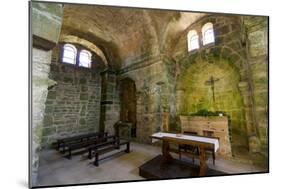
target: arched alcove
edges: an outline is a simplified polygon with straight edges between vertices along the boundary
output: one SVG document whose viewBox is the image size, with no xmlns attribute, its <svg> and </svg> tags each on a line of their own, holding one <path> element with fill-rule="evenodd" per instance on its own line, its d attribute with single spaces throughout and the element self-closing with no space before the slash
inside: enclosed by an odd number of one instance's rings
<svg viewBox="0 0 281 189">
<path fill-rule="evenodd" d="M 205 59 L 198 57 L 191 63 L 189 62 L 187 66 L 182 71 L 178 81 L 177 90 L 177 107 L 179 115 L 190 115 L 201 110 L 205 110 L 213 112 L 220 111 L 226 113 L 230 121 L 229 129 L 232 139 L 232 146 L 234 154 L 237 150 L 248 149 L 247 133 L 243 100 L 239 87 L 240 75 L 236 66 L 228 60 L 223 58 L 214 58 L 211 62 Z"/>
<path fill-rule="evenodd" d="M 128 78 L 127 78 L 120 80 L 120 120 L 123 122 L 131 122 L 132 124 L 131 136 L 134 137 L 136 137 L 136 88 L 135 83 L 132 79 Z"/>
</svg>

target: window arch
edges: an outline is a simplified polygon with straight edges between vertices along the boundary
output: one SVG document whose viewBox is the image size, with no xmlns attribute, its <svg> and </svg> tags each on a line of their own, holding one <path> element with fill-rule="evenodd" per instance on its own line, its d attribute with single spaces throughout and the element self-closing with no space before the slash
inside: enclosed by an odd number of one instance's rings
<svg viewBox="0 0 281 189">
<path fill-rule="evenodd" d="M 92 55 L 89 51 L 85 50 L 81 50 L 79 56 L 79 66 L 89 68 L 91 67 L 91 57 Z"/>
<path fill-rule="evenodd" d="M 213 24 L 209 22 L 205 24 L 202 28 L 202 29 L 203 45 L 208 45 L 206 44 L 214 43 L 215 41 L 214 35 Z"/>
<path fill-rule="evenodd" d="M 63 48 L 63 57 L 62 61 L 65 63 L 74 64 L 76 64 L 76 61 L 77 49 L 75 48 L 76 47 L 70 44 L 65 44 Z"/>
<path fill-rule="evenodd" d="M 187 36 L 188 40 L 188 51 L 191 51 L 199 48 L 199 38 L 197 32 L 194 30 L 190 30 L 192 31 L 189 31 Z"/>
</svg>

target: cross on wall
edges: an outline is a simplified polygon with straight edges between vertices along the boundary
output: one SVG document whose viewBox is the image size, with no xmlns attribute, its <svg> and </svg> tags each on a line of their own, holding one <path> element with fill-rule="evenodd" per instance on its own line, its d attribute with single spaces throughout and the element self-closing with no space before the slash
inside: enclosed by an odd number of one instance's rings
<svg viewBox="0 0 281 189">
<path fill-rule="evenodd" d="M 209 80 L 205 81 L 205 85 L 211 86 L 213 101 L 214 103 L 215 101 L 215 90 L 214 92 L 215 86 L 215 82 L 219 81 L 219 78 L 214 78 L 212 75 Z"/>
</svg>

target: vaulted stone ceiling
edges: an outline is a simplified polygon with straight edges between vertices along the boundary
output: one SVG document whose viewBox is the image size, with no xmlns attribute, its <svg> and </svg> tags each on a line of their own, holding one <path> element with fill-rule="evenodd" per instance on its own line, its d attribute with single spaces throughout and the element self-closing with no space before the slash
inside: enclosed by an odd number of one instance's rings
<svg viewBox="0 0 281 189">
<path fill-rule="evenodd" d="M 61 34 L 61 40 L 66 36 L 75 36 L 90 41 L 100 48 L 104 53 L 110 65 L 120 67 L 126 66 L 146 56 L 156 56 L 162 53 L 169 53 L 177 39 L 188 26 L 206 14 L 199 13 L 193 13 L 174 11 L 169 11 L 146 9 L 111 7 L 87 5 L 81 5 L 65 4 L 64 9 L 63 24 Z"/>
</svg>

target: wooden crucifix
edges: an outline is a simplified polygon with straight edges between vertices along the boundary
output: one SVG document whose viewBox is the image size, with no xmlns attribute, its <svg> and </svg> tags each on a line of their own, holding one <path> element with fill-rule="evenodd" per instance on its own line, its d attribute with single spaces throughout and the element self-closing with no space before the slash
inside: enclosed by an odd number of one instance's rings
<svg viewBox="0 0 281 189">
<path fill-rule="evenodd" d="M 219 79 L 218 78 L 214 78 L 212 75 L 209 80 L 205 81 L 205 85 L 207 85 L 211 86 L 212 94 L 213 98 L 213 102 L 215 102 L 215 95 L 214 88 L 215 82 L 219 81 Z"/>
</svg>

